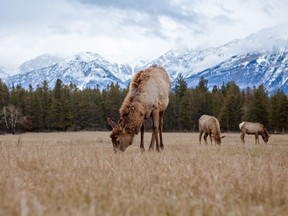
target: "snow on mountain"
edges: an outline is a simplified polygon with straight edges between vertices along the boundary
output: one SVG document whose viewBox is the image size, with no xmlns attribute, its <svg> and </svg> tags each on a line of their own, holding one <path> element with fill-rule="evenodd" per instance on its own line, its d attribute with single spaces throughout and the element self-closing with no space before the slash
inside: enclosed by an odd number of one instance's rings
<svg viewBox="0 0 288 216">
<path fill-rule="evenodd" d="M 208 49 L 200 50 L 182 50 L 172 49 L 163 55 L 156 59 L 145 63 L 145 64 L 135 66 L 135 71 L 138 71 L 149 66 L 149 65 L 156 64 L 161 66 L 165 68 L 169 73 L 171 78 L 173 79 L 177 78 L 180 73 L 185 77 L 192 74 L 196 73 L 209 67 L 221 62 L 226 59 L 212 47 Z"/>
<path fill-rule="evenodd" d="M 58 63 L 42 68 L 31 71 L 23 74 L 19 74 L 6 78 L 4 81 L 12 86 L 13 85 L 19 84 L 26 89 L 31 84 L 34 89 L 37 85 L 41 85 L 45 79 L 49 84 L 49 86 L 53 88 L 57 79 L 61 79 L 65 84 L 70 84 L 71 82 L 77 85 L 80 89 L 88 87 L 95 88 L 97 87 L 102 88 L 106 88 L 106 86 L 112 82 L 117 83 L 123 88 L 127 86 L 127 82 L 130 78 L 132 74 L 132 68 L 128 65 L 124 65 L 112 64 L 99 55 L 94 53 L 88 52 L 80 53 L 70 58 L 64 60 Z"/>
<path fill-rule="evenodd" d="M 279 89 L 281 89 L 288 94 L 288 51 L 278 51 L 274 50 L 272 53 L 271 51 L 248 53 L 243 55 L 233 56 L 227 60 L 211 68 L 205 70 L 199 73 L 186 77 L 186 80 L 189 85 L 193 86 L 197 85 L 200 77 L 203 77 L 208 80 L 208 87 L 211 89 L 214 85 L 219 86 L 232 80 L 242 89 L 244 89 L 248 86 L 253 87 L 263 84 L 270 95 Z"/>
<path fill-rule="evenodd" d="M 203 49 L 188 49 L 184 50 L 172 49 L 163 55 L 158 58 L 135 67 L 135 71 L 148 67 L 149 65 L 156 64 L 161 66 L 165 68 L 169 73 L 171 78 L 176 79 L 181 73 L 184 78 L 200 72 L 206 69 L 214 66 L 224 61 L 228 58 L 239 53 L 241 53 L 238 48 L 242 45 L 240 40 L 235 40 L 221 46 L 214 48 L 214 47 Z"/>
<path fill-rule="evenodd" d="M 43 60 L 43 56 L 27 62 L 20 66 L 20 71 L 31 70 L 28 72 L 22 73 L 3 79 L 10 86 L 20 84 L 27 89 L 30 83 L 34 88 L 38 85 L 42 84 L 45 79 L 52 88 L 58 78 L 66 84 L 73 83 L 77 85 L 80 89 L 88 87 L 94 88 L 97 87 L 102 89 L 112 82 L 117 83 L 123 88 L 127 86 L 132 76 L 135 72 L 154 64 L 164 67 L 169 74 L 172 81 L 172 88 L 174 87 L 178 76 L 181 73 L 186 80 L 189 87 L 193 87 L 197 85 L 201 76 L 208 80 L 209 89 L 215 85 L 220 86 L 224 83 L 234 80 L 239 87 L 243 89 L 248 86 L 252 87 L 264 84 L 269 94 L 273 93 L 278 89 L 283 89 L 288 96 L 288 27 L 284 26 L 278 26 L 270 29 L 266 29 L 242 39 L 235 40 L 221 46 L 202 49 L 188 49 L 184 50 L 172 49 L 158 58 L 144 63 L 142 62 L 135 66 L 133 71 L 130 65 L 123 65 L 109 62 L 98 54 L 89 52 L 81 53 L 60 61 L 54 61 Z"/>
<path fill-rule="evenodd" d="M 5 71 L 5 69 L 0 67 L 0 79 L 2 79 L 8 77 L 8 75 Z"/>
<path fill-rule="evenodd" d="M 218 47 L 212 47 L 204 49 L 190 49 L 182 50 L 172 49 L 163 55 L 156 59 L 147 62 L 141 65 L 136 65 L 135 71 L 142 69 L 152 64 L 157 64 L 164 67 L 169 72 L 172 79 L 174 79 L 181 73 L 184 78 L 198 73 L 214 66 L 226 60 L 232 56 L 246 54 L 246 53 L 263 52 L 269 51 L 274 53 L 274 50 L 282 52 L 288 49 L 288 25 L 283 24 L 272 28 L 262 30 L 243 39 L 234 40 L 228 43 Z"/>
<path fill-rule="evenodd" d="M 208 84 L 210 88 L 214 85 L 220 86 L 223 84 L 233 80 L 242 88 L 257 86 L 263 83 L 270 94 L 274 92 L 278 89 L 283 89 L 288 95 L 287 76 L 288 65 L 287 61 L 288 47 L 288 26 L 277 26 L 270 29 L 266 29 L 242 39 L 235 40 L 221 46 L 214 48 L 210 48 L 199 50 L 182 50 L 173 49 L 156 59 L 145 63 L 145 64 L 136 66 L 134 70 L 139 70 L 153 64 L 157 64 L 164 67 L 168 72 L 172 80 L 172 88 L 175 86 L 177 78 L 181 73 L 186 80 L 189 87 L 196 86 L 201 76 L 208 80 Z"/>
<path fill-rule="evenodd" d="M 14 74 L 16 74 L 28 72 L 46 67 L 57 63 L 63 60 L 62 58 L 46 54 L 44 54 L 35 58 L 25 62 L 19 66 Z"/>
</svg>

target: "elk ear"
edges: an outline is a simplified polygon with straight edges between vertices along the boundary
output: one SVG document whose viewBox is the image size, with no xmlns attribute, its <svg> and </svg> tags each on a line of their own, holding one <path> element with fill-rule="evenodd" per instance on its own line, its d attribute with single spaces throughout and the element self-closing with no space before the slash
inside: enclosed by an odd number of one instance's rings
<svg viewBox="0 0 288 216">
<path fill-rule="evenodd" d="M 221 136 L 221 139 L 225 138 L 225 134 L 224 136 Z"/>
<path fill-rule="evenodd" d="M 124 128 L 125 127 L 124 122 L 122 118 L 121 117 L 119 121 L 118 122 L 118 126 L 119 124 L 120 128 Z"/>
<path fill-rule="evenodd" d="M 108 117 L 107 120 L 107 121 L 112 128 L 115 128 L 113 127 L 117 124 L 115 122 Z"/>
</svg>

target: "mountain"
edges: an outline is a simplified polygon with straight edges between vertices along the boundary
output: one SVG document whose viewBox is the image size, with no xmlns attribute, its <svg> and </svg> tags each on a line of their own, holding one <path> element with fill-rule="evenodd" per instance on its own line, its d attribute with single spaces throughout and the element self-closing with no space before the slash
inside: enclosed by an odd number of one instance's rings
<svg viewBox="0 0 288 216">
<path fill-rule="evenodd" d="M 5 78 L 9 76 L 5 71 L 4 69 L 0 67 L 0 79 L 1 79 Z"/>
<path fill-rule="evenodd" d="M 172 80 L 172 88 L 175 86 L 177 78 L 180 74 L 184 77 L 189 87 L 193 87 L 197 85 L 201 76 L 208 80 L 208 86 L 210 90 L 215 85 L 219 86 L 232 80 L 243 89 L 248 86 L 252 87 L 264 84 L 269 94 L 273 94 L 276 90 L 281 89 L 288 95 L 288 30 L 287 26 L 278 26 L 270 29 L 266 29 L 242 39 L 235 40 L 221 46 L 204 49 L 196 50 L 191 49 L 183 50 L 172 49 L 158 58 L 141 65 L 136 65 L 135 70 L 140 70 L 152 64 L 157 64 L 163 66 L 169 73 Z"/>
<path fill-rule="evenodd" d="M 48 81 L 49 86 L 53 88 L 57 79 L 61 79 L 66 84 L 73 83 L 77 85 L 80 89 L 89 87 L 93 88 L 97 87 L 101 89 L 106 88 L 111 82 L 118 83 L 121 88 L 127 87 L 130 79 L 135 72 L 154 64 L 164 67 L 169 74 L 172 81 L 172 89 L 175 85 L 179 74 L 182 74 L 189 87 L 193 87 L 197 85 L 200 77 L 204 77 L 208 82 L 208 86 L 211 90 L 214 85 L 220 86 L 232 80 L 241 88 L 244 89 L 248 86 L 252 87 L 255 86 L 264 85 L 269 94 L 272 94 L 280 88 L 288 95 L 288 27 L 284 26 L 278 26 L 274 28 L 266 29 L 242 39 L 235 40 L 221 46 L 202 49 L 188 49 L 184 50 L 172 49 L 158 58 L 147 62 L 141 62 L 132 69 L 130 65 L 111 63 L 98 54 L 90 52 L 81 53 L 63 60 L 51 57 L 40 56 L 30 61 L 26 62 L 19 67 L 19 74 L 5 78 L 4 81 L 10 86 L 20 84 L 27 89 L 30 83 L 34 88 L 38 85 L 42 84 L 44 80 Z"/>
<path fill-rule="evenodd" d="M 132 68 L 128 65 L 123 65 L 113 64 L 109 62 L 99 55 L 94 53 L 88 52 L 80 53 L 72 57 L 46 67 L 30 71 L 26 73 L 22 73 L 9 77 L 3 80 L 11 86 L 18 84 L 27 89 L 31 83 L 33 88 L 34 88 L 42 84 L 45 79 L 49 84 L 49 86 L 53 88 L 57 79 L 61 79 L 65 84 L 70 84 L 71 82 L 77 85 L 80 89 L 89 87 L 93 88 L 98 87 L 102 89 L 112 82 L 117 83 L 123 88 L 127 86 L 127 83 L 132 74 Z"/>
<path fill-rule="evenodd" d="M 234 40 L 226 44 L 222 45 L 218 47 L 212 47 L 204 49 L 188 49 L 184 50 L 172 49 L 163 55 L 158 58 L 135 67 L 135 70 L 139 70 L 144 68 L 152 64 L 157 64 L 162 66 L 168 70 L 170 74 L 172 79 L 174 79 L 181 73 L 184 77 L 188 77 L 194 74 L 196 74 L 213 67 L 227 60 L 233 56 L 257 53 L 273 53 L 277 52 L 281 53 L 288 49 L 288 27 L 284 28 L 283 26 L 279 26 L 269 29 L 265 29 L 257 33 L 251 35 L 243 39 Z"/>
<path fill-rule="evenodd" d="M 208 87 L 211 89 L 214 85 L 221 86 L 223 82 L 227 83 L 228 81 L 233 80 L 241 89 L 245 89 L 248 86 L 252 87 L 255 86 L 264 85 L 269 94 L 273 94 L 275 92 L 279 89 L 282 89 L 288 95 L 288 50 L 283 51 L 279 50 L 272 51 L 247 53 L 243 55 L 232 56 L 227 60 L 215 66 L 205 70 L 199 73 L 186 77 L 186 80 L 189 85 L 193 86 L 197 85 L 200 77 L 203 77 L 208 80 Z"/>
<path fill-rule="evenodd" d="M 182 52 L 182 53 L 176 50 L 172 50 L 151 62 L 144 64 L 143 68 L 144 68 L 151 64 L 157 64 L 163 66 L 169 73 L 172 79 L 172 89 L 176 84 L 176 80 L 181 72 L 189 87 L 193 87 L 198 84 L 200 77 L 204 77 L 208 82 L 208 88 L 211 90 L 214 85 L 219 86 L 232 80 L 242 89 L 244 89 L 248 86 L 253 87 L 263 84 L 270 95 L 279 89 L 282 89 L 288 96 L 288 48 L 282 47 L 272 47 L 268 50 L 252 51 L 247 53 L 239 52 L 239 48 L 243 41 L 234 41 L 217 48 L 212 48 L 196 51 L 198 50 L 193 50 Z M 139 66 L 137 69 L 141 69 Z"/>
<path fill-rule="evenodd" d="M 15 73 L 17 74 L 22 73 L 28 72 L 46 67 L 50 66 L 62 61 L 63 60 L 62 58 L 46 54 L 44 54 L 25 62 L 18 67 Z"/>
<path fill-rule="evenodd" d="M 233 45 L 236 41 L 233 41 L 223 46 L 215 48 L 209 48 L 201 50 L 197 50 L 189 49 L 184 50 L 172 49 L 163 55 L 158 58 L 140 65 L 136 65 L 135 70 L 136 71 L 140 70 L 149 66 L 149 65 L 156 64 L 161 66 L 165 68 L 169 72 L 170 76 L 173 80 L 177 78 L 181 73 L 185 78 L 191 75 L 196 74 L 208 68 L 212 67 L 228 58 L 231 55 L 229 50 Z"/>
</svg>

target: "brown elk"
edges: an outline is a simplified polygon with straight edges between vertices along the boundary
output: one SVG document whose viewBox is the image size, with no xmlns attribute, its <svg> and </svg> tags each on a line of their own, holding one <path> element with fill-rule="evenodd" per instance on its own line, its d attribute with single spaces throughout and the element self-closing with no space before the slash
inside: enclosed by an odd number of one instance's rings
<svg viewBox="0 0 288 216">
<path fill-rule="evenodd" d="M 164 112 L 168 105 L 171 82 L 167 72 L 161 67 L 154 65 L 146 69 L 137 72 L 131 81 L 128 94 L 126 96 L 120 109 L 120 118 L 117 123 L 113 122 L 109 117 L 107 122 L 113 127 L 110 137 L 111 137 L 114 151 L 117 152 L 118 150 L 125 151 L 128 146 L 131 145 L 134 137 L 141 129 L 141 136 L 140 149 L 145 151 L 144 144 L 144 120 L 150 117 L 152 118 L 153 130 L 149 150 L 153 150 L 155 142 L 156 140 L 156 147 L 157 151 L 164 148 L 162 134 Z M 160 138 L 160 148 L 159 146 L 159 142 L 158 133 Z"/>
<path fill-rule="evenodd" d="M 201 145 L 201 140 L 203 132 L 204 134 L 204 139 L 207 146 L 207 136 L 209 135 L 211 142 L 212 145 L 212 136 L 214 140 L 219 146 L 221 143 L 221 139 L 225 137 L 226 136 L 221 136 L 221 133 L 219 121 L 215 117 L 207 115 L 202 115 L 199 119 L 199 133 L 200 131 L 199 138 L 199 142 Z"/>
<path fill-rule="evenodd" d="M 244 136 L 245 138 L 245 134 L 249 134 L 247 135 L 254 134 L 255 136 L 255 144 L 259 143 L 259 139 L 258 135 L 261 135 L 264 142 L 267 143 L 269 139 L 270 136 L 268 132 L 265 127 L 261 124 L 260 123 L 248 122 L 247 122 L 244 121 L 239 124 L 240 131 L 241 129 L 241 134 L 240 136 L 242 143 L 245 143 Z"/>
</svg>

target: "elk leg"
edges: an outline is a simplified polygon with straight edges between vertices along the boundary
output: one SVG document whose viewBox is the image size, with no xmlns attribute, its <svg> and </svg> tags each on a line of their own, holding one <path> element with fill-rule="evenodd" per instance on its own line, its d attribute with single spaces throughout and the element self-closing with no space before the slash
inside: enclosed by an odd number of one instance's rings
<svg viewBox="0 0 288 216">
<path fill-rule="evenodd" d="M 200 130 L 199 139 L 199 143 L 201 146 L 201 140 L 203 132 L 204 131 Z"/>
<path fill-rule="evenodd" d="M 143 151 L 145 151 L 144 144 L 144 122 L 143 125 L 141 127 L 141 134 L 140 149 Z"/>
<path fill-rule="evenodd" d="M 245 133 L 241 133 L 240 137 L 241 139 L 242 144 L 246 143 L 245 142 L 244 137 L 245 137 Z"/>
<path fill-rule="evenodd" d="M 207 144 L 207 139 L 208 133 L 205 133 L 204 135 L 204 139 L 206 146 Z"/>
<path fill-rule="evenodd" d="M 147 150 L 152 151 L 154 150 L 155 138 L 154 133 L 152 130 L 152 134 L 150 142 L 149 149 Z M 151 114 L 152 124 L 152 128 L 154 126 L 153 119 L 152 115 Z"/>
<path fill-rule="evenodd" d="M 159 131 L 160 143 L 160 147 L 163 151 L 164 147 L 162 134 L 163 128 L 163 123 L 164 111 L 163 111 L 159 113 Z"/>
<path fill-rule="evenodd" d="M 210 140 L 211 142 L 211 146 L 212 144 L 212 140 L 213 142 L 212 138 L 211 133 L 209 133 Z"/>
<path fill-rule="evenodd" d="M 156 150 L 159 151 L 160 151 L 159 144 L 158 134 L 159 126 L 159 113 L 158 109 L 157 109 L 153 110 L 153 111 L 151 115 L 152 116 L 153 128 L 151 143 L 150 142 L 149 150 L 153 150 L 154 148 L 154 143 L 156 140 Z"/>
<path fill-rule="evenodd" d="M 257 133 L 255 133 L 255 144 L 259 144 L 259 138 Z"/>
</svg>

